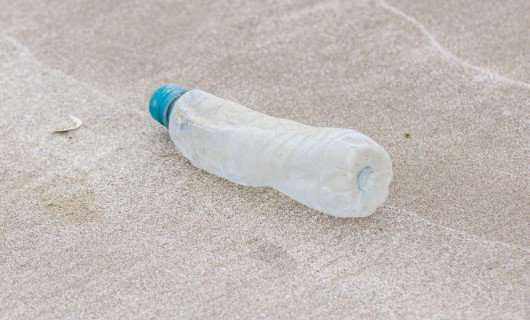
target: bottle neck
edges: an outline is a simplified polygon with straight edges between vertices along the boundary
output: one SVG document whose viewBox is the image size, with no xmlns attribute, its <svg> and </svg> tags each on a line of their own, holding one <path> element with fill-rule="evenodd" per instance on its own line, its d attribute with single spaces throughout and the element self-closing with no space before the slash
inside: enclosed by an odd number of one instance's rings
<svg viewBox="0 0 530 320">
<path fill-rule="evenodd" d="M 188 91 L 183 88 L 179 87 L 173 84 L 165 84 L 157 89 L 153 94 L 151 98 L 149 106 L 149 110 L 153 118 L 161 124 L 167 128 L 169 124 L 169 117 L 176 101 L 180 97 Z"/>
<path fill-rule="evenodd" d="M 164 112 L 163 117 L 163 123 L 162 123 L 167 129 L 169 125 L 169 119 L 172 111 L 177 101 L 180 96 L 178 97 L 170 103 L 169 103 Z"/>
</svg>

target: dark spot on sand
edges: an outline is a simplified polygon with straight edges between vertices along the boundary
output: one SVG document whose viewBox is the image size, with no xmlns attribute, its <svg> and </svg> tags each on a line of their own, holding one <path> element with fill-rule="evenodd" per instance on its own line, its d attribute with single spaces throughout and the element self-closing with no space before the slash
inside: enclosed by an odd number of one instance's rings
<svg viewBox="0 0 530 320">
<path fill-rule="evenodd" d="M 72 223 L 81 224 L 95 221 L 99 219 L 98 210 L 96 203 L 96 196 L 95 192 L 80 185 L 75 185 L 82 183 L 79 181 L 70 181 L 70 179 L 59 179 L 49 183 L 44 184 L 37 188 L 38 199 L 36 199 L 41 212 L 53 219 L 66 221 Z"/>
<path fill-rule="evenodd" d="M 258 239 L 254 239 L 248 242 L 249 246 L 253 248 L 249 256 L 255 259 L 275 270 L 283 273 L 290 269 L 294 269 L 296 266 L 296 261 L 293 257 L 289 255 L 287 251 L 281 247 L 264 240 Z"/>
</svg>

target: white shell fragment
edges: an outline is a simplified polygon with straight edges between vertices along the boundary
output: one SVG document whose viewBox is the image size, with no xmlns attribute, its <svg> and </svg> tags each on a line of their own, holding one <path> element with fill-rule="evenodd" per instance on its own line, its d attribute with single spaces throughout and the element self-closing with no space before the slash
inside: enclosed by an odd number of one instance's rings
<svg viewBox="0 0 530 320">
<path fill-rule="evenodd" d="M 387 152 L 378 144 L 362 133 L 347 129 L 311 127 L 294 121 L 272 117 L 252 110 L 239 104 L 222 99 L 200 90 L 192 90 L 179 97 L 170 113 L 169 130 L 172 139 L 184 156 L 190 160 L 192 164 L 211 173 L 241 185 L 256 186 L 270 186 L 290 197 L 314 209 L 339 217 L 361 217 L 371 215 L 386 199 L 393 173 L 391 160 Z"/>
<path fill-rule="evenodd" d="M 72 115 L 69 115 L 69 116 L 75 123 L 75 125 L 71 127 L 67 128 L 56 129 L 52 132 L 54 133 L 58 133 L 72 131 L 77 129 L 81 127 L 83 123 L 80 119 Z"/>
</svg>

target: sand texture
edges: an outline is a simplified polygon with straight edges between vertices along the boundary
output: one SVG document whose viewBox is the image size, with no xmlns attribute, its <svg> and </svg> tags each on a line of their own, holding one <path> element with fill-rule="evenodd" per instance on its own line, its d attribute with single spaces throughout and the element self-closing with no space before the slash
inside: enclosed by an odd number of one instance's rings
<svg viewBox="0 0 530 320">
<path fill-rule="evenodd" d="M 437 1 L 433 0 L 337 1 L 59 1 L 0 0 L 0 319 L 113 318 L 246 319 L 250 318 L 371 319 L 526 319 L 530 318 L 530 39 L 530 1 Z M 389 152 L 394 162 L 394 178 L 388 200 L 372 217 L 360 219 L 338 219 L 316 212 L 271 189 L 242 187 L 196 169 L 174 148 L 166 129 L 151 119 L 147 107 L 151 91 L 166 82 L 204 90 L 268 114 L 316 126 L 352 128 L 366 133 Z M 63 133 L 52 133 L 54 129 L 74 126 L 70 113 L 84 122 L 79 129 Z"/>
</svg>

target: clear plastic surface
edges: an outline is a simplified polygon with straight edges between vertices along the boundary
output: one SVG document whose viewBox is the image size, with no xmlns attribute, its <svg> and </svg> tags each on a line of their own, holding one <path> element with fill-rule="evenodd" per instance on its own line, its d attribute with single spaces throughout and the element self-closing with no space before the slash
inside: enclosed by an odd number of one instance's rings
<svg viewBox="0 0 530 320">
<path fill-rule="evenodd" d="M 225 100 L 200 90 L 191 90 L 179 98 L 171 111 L 169 119 L 169 131 L 172 139 L 180 151 L 195 166 L 230 181 L 247 186 L 269 186 L 309 207 L 334 216 L 343 217 L 361 217 L 371 215 L 386 199 L 393 173 L 391 160 L 388 154 L 381 146 L 365 135 L 356 131 L 346 129 L 311 127 L 294 121 L 272 117 L 252 110 L 237 103 Z"/>
</svg>

